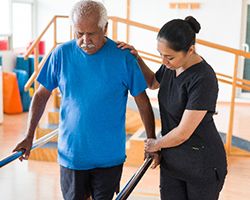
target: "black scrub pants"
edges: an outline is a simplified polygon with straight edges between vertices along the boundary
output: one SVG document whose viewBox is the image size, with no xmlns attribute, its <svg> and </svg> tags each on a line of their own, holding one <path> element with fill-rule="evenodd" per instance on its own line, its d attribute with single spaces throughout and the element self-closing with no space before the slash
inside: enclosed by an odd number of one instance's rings
<svg viewBox="0 0 250 200">
<path fill-rule="evenodd" d="M 166 169 L 163 167 L 161 167 L 160 176 L 160 190 L 161 200 L 216 200 L 219 198 L 219 194 L 223 186 L 225 178 L 225 176 L 219 177 L 217 173 L 214 174 L 214 179 L 211 181 L 201 181 L 197 182 L 193 181 L 184 181 L 180 179 L 169 176 L 166 172 Z"/>
</svg>

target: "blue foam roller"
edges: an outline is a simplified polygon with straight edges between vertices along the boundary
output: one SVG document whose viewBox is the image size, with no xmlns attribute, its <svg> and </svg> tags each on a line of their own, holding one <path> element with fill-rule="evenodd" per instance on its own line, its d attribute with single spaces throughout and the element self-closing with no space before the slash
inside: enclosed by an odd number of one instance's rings
<svg viewBox="0 0 250 200">
<path fill-rule="evenodd" d="M 34 56 L 32 55 L 30 56 L 29 57 L 29 77 L 33 74 L 34 70 Z M 42 60 L 43 56 L 39 56 L 38 61 L 40 62 Z"/>
<path fill-rule="evenodd" d="M 31 102 L 31 98 L 29 94 L 29 92 L 25 92 L 24 89 L 24 87 L 26 83 L 28 80 L 28 75 L 26 71 L 25 70 L 15 69 L 14 70 L 15 74 L 16 73 L 18 81 L 19 90 L 22 102 L 23 110 L 24 112 L 29 110 L 30 102 Z"/>
<path fill-rule="evenodd" d="M 24 92 L 21 97 L 23 109 L 24 112 L 30 111 L 29 110 L 31 100 L 31 98 L 28 91 L 26 92 Z"/>
<path fill-rule="evenodd" d="M 19 89 L 21 95 L 24 91 L 24 87 L 26 83 L 28 80 L 28 75 L 26 71 L 25 70 L 15 69 L 12 71 L 15 72 L 17 76 Z"/>
<path fill-rule="evenodd" d="M 16 59 L 16 69 L 25 70 L 29 76 L 30 73 L 29 60 L 24 60 L 24 56 L 22 55 L 18 55 Z"/>
</svg>

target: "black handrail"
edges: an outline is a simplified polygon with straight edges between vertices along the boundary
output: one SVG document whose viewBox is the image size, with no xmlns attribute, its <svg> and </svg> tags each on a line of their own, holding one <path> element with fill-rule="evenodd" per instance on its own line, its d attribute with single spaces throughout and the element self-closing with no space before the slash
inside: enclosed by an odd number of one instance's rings
<svg viewBox="0 0 250 200">
<path fill-rule="evenodd" d="M 135 173 L 131 178 L 126 184 L 125 186 L 119 194 L 117 195 L 116 200 L 126 200 L 130 194 L 136 186 L 149 167 L 150 166 L 152 162 L 152 158 L 150 157 L 149 157 L 145 159 L 143 164 L 141 166 Z"/>
<path fill-rule="evenodd" d="M 35 141 L 33 145 L 32 146 L 31 150 L 33 150 L 37 148 L 42 146 L 48 142 L 58 134 L 58 129 L 55 130 L 44 136 Z M 1 160 L 0 161 L 0 168 L 17 159 L 22 156 L 25 152 L 23 151 L 19 151 L 17 152 L 13 152 L 12 154 Z"/>
</svg>

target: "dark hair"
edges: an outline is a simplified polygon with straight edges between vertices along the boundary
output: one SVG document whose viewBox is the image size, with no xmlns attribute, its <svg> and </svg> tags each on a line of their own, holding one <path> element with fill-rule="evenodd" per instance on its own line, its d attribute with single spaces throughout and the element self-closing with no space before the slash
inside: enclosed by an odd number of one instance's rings
<svg viewBox="0 0 250 200">
<path fill-rule="evenodd" d="M 187 52 L 190 47 L 190 46 L 195 44 L 196 35 L 200 30 L 200 25 L 194 17 L 190 16 L 189 16 L 184 19 L 185 20 L 179 19 L 175 19 L 168 22 L 161 28 L 158 34 L 157 38 L 159 39 L 161 38 L 166 40 L 167 41 L 170 48 L 176 51 L 182 51 Z"/>
</svg>

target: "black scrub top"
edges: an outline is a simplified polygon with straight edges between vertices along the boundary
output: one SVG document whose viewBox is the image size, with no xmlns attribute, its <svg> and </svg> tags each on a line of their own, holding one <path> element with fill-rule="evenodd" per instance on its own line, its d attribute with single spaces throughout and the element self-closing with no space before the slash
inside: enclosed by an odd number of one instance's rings
<svg viewBox="0 0 250 200">
<path fill-rule="evenodd" d="M 183 114 L 185 110 L 208 110 L 205 116 L 190 138 L 182 144 L 175 147 L 162 149 L 161 153 L 163 158 L 161 166 L 167 169 L 168 174 L 184 180 L 212 180 L 215 176 L 225 176 L 226 172 L 226 156 L 223 144 L 213 121 L 213 115 L 215 112 L 216 102 L 218 94 L 218 82 L 215 73 L 209 64 L 204 60 L 187 69 L 178 76 L 176 78 L 176 74 L 175 70 L 167 69 L 163 64 L 156 73 L 156 78 L 160 85 L 158 96 L 162 127 L 162 137 L 179 125 Z"/>
</svg>

